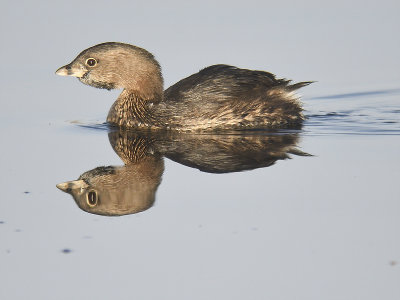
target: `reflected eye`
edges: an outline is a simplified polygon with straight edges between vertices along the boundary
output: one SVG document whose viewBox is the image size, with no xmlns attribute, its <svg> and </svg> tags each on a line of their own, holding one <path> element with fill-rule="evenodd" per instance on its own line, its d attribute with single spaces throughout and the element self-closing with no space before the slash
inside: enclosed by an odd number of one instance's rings
<svg viewBox="0 0 400 300">
<path fill-rule="evenodd" d="M 92 58 L 88 58 L 86 61 L 86 65 L 91 66 L 89 67 L 94 67 L 97 63 L 96 59 Z"/>
<path fill-rule="evenodd" d="M 95 191 L 90 191 L 87 195 L 87 204 L 91 207 L 93 207 L 97 205 L 98 200 L 97 195 Z"/>
</svg>

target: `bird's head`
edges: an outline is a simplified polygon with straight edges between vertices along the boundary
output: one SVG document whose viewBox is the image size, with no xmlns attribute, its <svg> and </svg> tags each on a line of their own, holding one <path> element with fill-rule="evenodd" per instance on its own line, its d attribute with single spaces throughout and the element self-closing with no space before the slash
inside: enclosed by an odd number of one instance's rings
<svg viewBox="0 0 400 300">
<path fill-rule="evenodd" d="M 112 89 L 124 89 L 136 94 L 145 100 L 153 100 L 162 97 L 163 89 L 163 80 L 159 63 L 156 61 L 153 55 L 144 49 L 128 44 L 112 42 L 107 42 L 89 48 L 83 51 L 70 63 L 60 68 L 56 71 L 56 75 L 77 77 L 83 83 L 97 88 Z"/>
</svg>

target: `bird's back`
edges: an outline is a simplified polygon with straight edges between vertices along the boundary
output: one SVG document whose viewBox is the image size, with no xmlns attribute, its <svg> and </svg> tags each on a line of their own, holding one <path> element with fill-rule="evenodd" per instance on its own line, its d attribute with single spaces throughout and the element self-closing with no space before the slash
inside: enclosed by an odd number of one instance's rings
<svg viewBox="0 0 400 300">
<path fill-rule="evenodd" d="M 290 80 L 282 79 L 276 79 L 274 75 L 267 72 L 242 69 L 226 65 L 215 65 L 206 68 L 178 82 L 167 89 L 164 94 L 164 101 L 159 105 L 160 113 L 171 128 L 179 128 L 183 130 L 226 129 L 253 129 L 277 127 L 286 127 L 300 123 L 303 119 L 302 108 L 293 91 L 310 83 L 306 82 L 290 85 Z"/>
</svg>

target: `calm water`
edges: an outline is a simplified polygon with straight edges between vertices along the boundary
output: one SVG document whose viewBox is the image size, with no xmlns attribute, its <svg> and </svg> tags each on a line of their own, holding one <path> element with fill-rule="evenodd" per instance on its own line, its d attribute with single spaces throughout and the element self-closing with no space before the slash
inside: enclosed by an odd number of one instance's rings
<svg viewBox="0 0 400 300">
<path fill-rule="evenodd" d="M 151 207 L 155 192 L 155 204 L 146 211 L 121 217 L 98 216 L 79 209 L 70 196 L 56 189 L 55 184 L 78 178 L 81 173 L 102 166 L 124 166 L 112 149 L 119 146 L 120 155 L 127 160 L 121 152 L 129 153 L 130 141 L 149 142 L 145 137 L 114 132 L 101 125 L 82 126 L 68 122 L 39 124 L 31 127 L 15 126 L 2 129 L 8 146 L 3 148 L 3 166 L 0 229 L 2 242 L 0 247 L 2 292 L 5 299 L 23 299 L 33 293 L 36 299 L 72 299 L 78 294 L 91 297 L 128 299 L 132 295 L 145 299 L 165 298 L 192 299 L 226 298 L 233 299 L 268 297 L 288 300 L 295 294 L 302 299 L 319 297 L 357 299 L 394 298 L 399 292 L 399 214 L 400 203 L 398 186 L 400 135 L 398 92 L 381 95 L 367 95 L 309 100 L 307 105 L 313 108 L 303 130 L 293 133 L 224 136 L 178 137 L 156 141 L 145 157 L 130 169 L 120 171 L 129 178 L 127 185 L 117 176 L 117 204 L 101 204 L 109 214 L 131 213 L 129 206 L 124 204 L 123 194 L 130 193 L 129 200 L 140 210 Z M 174 154 L 190 165 L 210 171 L 233 171 L 244 164 L 249 168 L 267 165 L 254 170 L 220 175 L 202 172 L 156 155 L 153 151 L 160 151 L 176 160 Z M 150 197 L 139 189 L 149 185 Z M 241 153 L 232 153 L 232 147 L 242 146 Z M 293 148 L 314 155 L 303 156 Z M 105 192 L 97 190 L 101 199 Z M 381 105 L 373 107 L 377 100 Z"/>
<path fill-rule="evenodd" d="M 276 4 L 272 7 L 255 1 L 247 8 L 235 3 L 204 3 L 195 7 L 184 7 L 178 2 L 160 7 L 117 1 L 118 9 L 99 3 L 94 15 L 92 6 L 78 2 L 62 6 L 44 2 L 23 4 L 24 15 L 16 4 L 7 3 L 2 10 L 2 56 L 1 92 L 0 131 L 2 137 L 0 223 L 0 299 L 369 299 L 400 299 L 400 167 L 400 108 L 399 61 L 400 41 L 392 37 L 399 27 L 397 2 L 337 3 L 321 8 L 311 1 L 300 4 Z M 153 136 L 138 132 L 118 132 L 103 125 L 109 107 L 119 91 L 108 92 L 87 87 L 70 78 L 55 77 L 54 71 L 86 47 L 107 40 L 116 40 L 139 44 L 155 53 L 163 68 L 167 86 L 207 65 L 225 63 L 275 72 L 280 77 L 319 81 L 301 91 L 308 118 L 301 130 L 217 135 L 183 135 Z M 89 206 L 86 196 L 74 198 L 56 188 L 56 184 L 77 179 L 81 176 L 92 184 Z M 106 14 L 113 25 L 110 29 L 104 21 Z"/>
</svg>

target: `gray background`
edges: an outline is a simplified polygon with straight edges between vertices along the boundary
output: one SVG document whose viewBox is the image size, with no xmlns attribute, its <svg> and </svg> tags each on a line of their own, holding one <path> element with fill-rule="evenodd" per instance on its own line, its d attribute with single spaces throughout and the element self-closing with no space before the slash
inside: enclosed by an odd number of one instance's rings
<svg viewBox="0 0 400 300">
<path fill-rule="evenodd" d="M 399 96 L 398 92 L 400 76 L 399 1 L 391 1 L 158 1 L 2 1 L 0 5 L 1 45 L 0 133 L 2 137 L 0 223 L 0 299 L 366 299 L 400 299 L 399 187 Z M 56 183 L 77 178 L 83 172 L 101 165 L 122 165 L 111 148 L 105 131 L 81 129 L 70 122 L 101 123 L 119 91 L 106 92 L 82 85 L 75 79 L 54 76 L 57 68 L 69 62 L 83 49 L 104 41 L 120 41 L 144 47 L 155 55 L 163 69 L 166 87 L 210 64 L 225 63 L 247 68 L 265 70 L 296 81 L 313 80 L 319 81 L 302 91 L 308 115 L 333 112 L 346 112 L 347 119 L 327 119 L 317 127 L 311 117 L 303 131 L 301 149 L 316 156 L 311 158 L 296 157 L 269 168 L 227 175 L 210 175 L 166 160 L 166 168 L 155 206 L 144 213 L 118 218 L 108 218 L 91 215 L 79 210 L 70 197 L 54 188 Z M 393 91 L 382 95 L 326 99 L 320 97 L 346 93 L 367 93 L 371 91 Z M 64 248 L 73 250 L 68 254 L 61 253 Z M 363 116 L 350 111 L 363 111 Z"/>
</svg>

